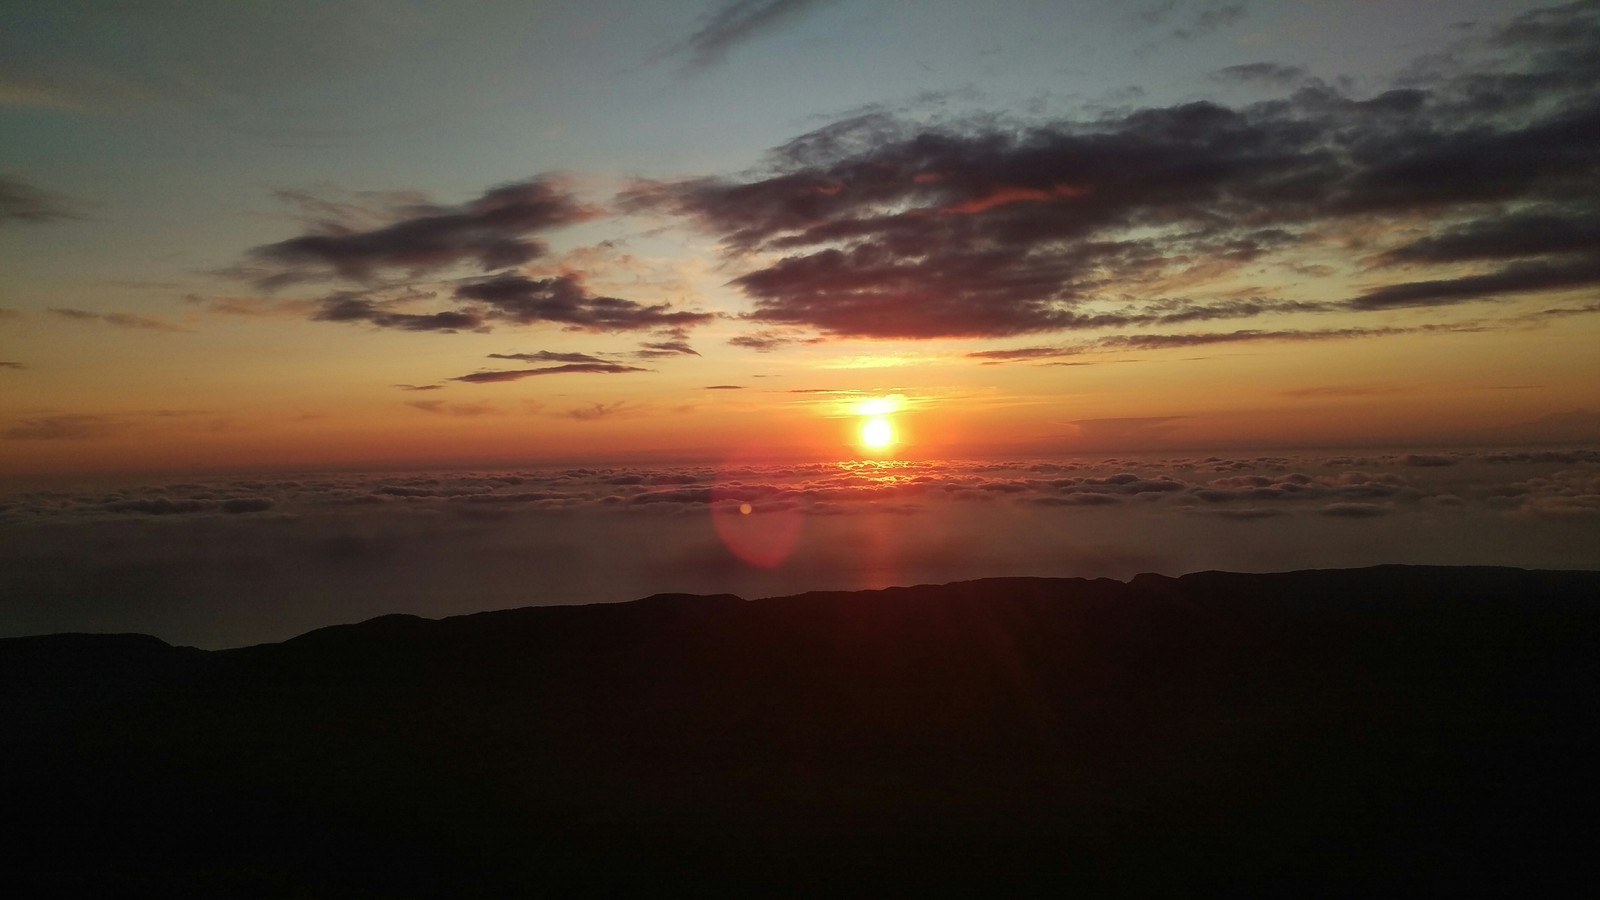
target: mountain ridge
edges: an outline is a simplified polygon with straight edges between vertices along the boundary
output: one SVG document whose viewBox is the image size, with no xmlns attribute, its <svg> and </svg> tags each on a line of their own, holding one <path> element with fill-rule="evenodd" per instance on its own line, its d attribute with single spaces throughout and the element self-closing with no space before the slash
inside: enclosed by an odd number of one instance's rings
<svg viewBox="0 0 1600 900">
<path fill-rule="evenodd" d="M 1239 888 L 1300 893 L 1514 887 L 1528 870 L 1583 879 L 1594 827 L 1582 815 L 1600 796 L 1591 767 L 1600 717 L 1590 689 L 1600 678 L 1600 572 L 1402 566 L 1257 575 L 1220 572 L 1113 579 L 1010 578 L 745 600 L 732 595 L 655 595 L 626 603 L 520 608 L 432 620 L 398 614 L 309 632 L 284 642 L 213 651 L 174 647 L 149 636 L 65 635 L 0 640 L 1 784 L 20 830 L 0 858 L 35 893 L 79 893 L 141 882 L 170 892 L 366 896 L 629 893 L 678 884 L 720 893 L 805 894 L 840 888 L 937 893 L 978 890 L 1227 893 Z"/>
</svg>

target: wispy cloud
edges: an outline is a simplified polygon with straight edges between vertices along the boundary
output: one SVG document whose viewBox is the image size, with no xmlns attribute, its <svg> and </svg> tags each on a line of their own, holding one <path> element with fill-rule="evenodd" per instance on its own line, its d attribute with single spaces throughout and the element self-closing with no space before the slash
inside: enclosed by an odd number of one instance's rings
<svg viewBox="0 0 1600 900">
<path fill-rule="evenodd" d="M 476 403 L 447 403 L 443 401 L 429 400 L 420 400 L 416 401 L 408 401 L 406 405 L 415 409 L 432 414 L 459 417 L 476 417 L 497 414 L 501 411 L 490 404 Z"/>
<path fill-rule="evenodd" d="M 967 354 L 967 358 L 978 359 L 985 365 L 1075 357 L 1089 353 L 1123 350 L 1158 350 L 1202 346 L 1259 343 L 1288 343 L 1338 341 L 1400 335 L 1475 332 L 1485 330 L 1488 326 L 1479 322 L 1462 322 L 1409 326 L 1266 330 L 1244 329 L 1227 332 L 1150 333 L 1109 335 L 1081 343 L 1057 347 L 1033 347 L 1010 350 L 979 351 Z"/>
<path fill-rule="evenodd" d="M 1247 3 L 1242 0 L 1154 0 L 1137 5 L 1130 4 L 1132 21 L 1139 27 L 1159 30 L 1164 40 L 1190 41 L 1231 26 L 1242 20 L 1248 12 Z M 1145 50 L 1154 49 L 1161 41 L 1157 40 L 1146 43 Z"/>
<path fill-rule="evenodd" d="M 641 414 L 645 411 L 643 407 L 623 401 L 608 403 L 595 403 L 588 406 L 570 409 L 563 414 L 567 417 L 579 421 L 593 421 L 608 418 L 629 417 Z"/>
<path fill-rule="evenodd" d="M 105 416 L 84 414 L 61 414 L 19 419 L 0 433 L 0 437 L 13 440 L 50 441 L 71 441 L 97 439 L 114 433 L 122 427 L 121 423 Z"/>
<path fill-rule="evenodd" d="M 1314 399 L 1326 398 L 1333 399 L 1378 396 L 1403 392 L 1403 388 L 1390 386 L 1333 385 L 1320 386 L 1279 391 L 1281 395 L 1295 398 Z"/>
<path fill-rule="evenodd" d="M 0 174 L 0 227 L 12 224 L 39 224 L 66 219 L 81 218 L 77 203 L 62 195 L 41 189 L 12 176 Z"/>
<path fill-rule="evenodd" d="M 794 330 L 765 329 L 756 332 L 733 336 L 727 341 L 728 345 L 765 353 L 770 352 L 789 346 L 822 343 L 825 339 L 812 334 Z"/>
<path fill-rule="evenodd" d="M 471 383 L 495 383 L 513 381 L 531 377 L 564 374 L 620 374 L 652 371 L 644 368 L 613 363 L 574 363 L 563 365 L 530 369 L 515 370 L 485 371 L 456 377 L 450 380 Z"/>
<path fill-rule="evenodd" d="M 257 296 L 224 295 L 220 296 L 207 296 L 196 293 L 187 293 L 183 298 L 185 303 L 198 307 L 208 312 L 226 315 L 259 318 L 273 317 L 284 318 L 303 318 L 315 312 L 318 308 L 317 302 L 309 299 L 281 299 Z"/>
<path fill-rule="evenodd" d="M 696 357 L 701 356 L 683 338 L 654 342 L 641 342 L 640 349 L 633 355 L 645 359 L 653 359 L 687 355 Z"/>
<path fill-rule="evenodd" d="M 509 360 L 533 363 L 545 362 L 560 363 L 584 363 L 607 364 L 606 360 L 589 354 L 573 352 L 555 352 L 542 350 L 532 353 L 516 353 L 506 354 L 494 353 L 488 354 L 488 358 Z"/>
<path fill-rule="evenodd" d="M 1306 68 L 1269 62 L 1258 62 L 1229 66 L 1216 71 L 1211 76 L 1214 80 L 1227 83 L 1264 84 L 1281 87 L 1297 85 L 1310 79 Z"/>
<path fill-rule="evenodd" d="M 191 330 L 167 321 L 150 317 L 121 313 L 99 313 L 69 308 L 53 308 L 48 311 L 59 317 L 75 321 L 105 324 L 120 328 L 174 332 L 187 332 Z"/>
<path fill-rule="evenodd" d="M 689 56 L 690 69 L 702 69 L 719 63 L 735 46 L 776 31 L 809 9 L 829 3 L 833 0 L 735 0 L 714 11 L 682 45 Z"/>
</svg>

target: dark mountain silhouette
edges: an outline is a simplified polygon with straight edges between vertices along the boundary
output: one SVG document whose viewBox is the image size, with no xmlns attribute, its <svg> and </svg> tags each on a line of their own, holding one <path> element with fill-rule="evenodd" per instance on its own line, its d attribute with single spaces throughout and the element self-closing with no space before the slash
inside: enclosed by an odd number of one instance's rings
<svg viewBox="0 0 1600 900">
<path fill-rule="evenodd" d="M 393 616 L 313 632 L 283 643 L 207 653 L 136 635 L 61 635 L 0 640 L 0 769 L 5 835 L 0 877 L 27 895 L 277 896 L 572 895 L 690 890 L 739 895 L 1044 893 L 1073 888 L 1100 894 L 1551 894 L 1595 885 L 1597 701 L 1600 667 L 1600 572 L 1383 567 L 1267 575 L 1210 573 L 1131 580 L 1013 579 L 769 599 L 660 595 L 626 604 L 518 609 L 438 620 Z"/>
</svg>

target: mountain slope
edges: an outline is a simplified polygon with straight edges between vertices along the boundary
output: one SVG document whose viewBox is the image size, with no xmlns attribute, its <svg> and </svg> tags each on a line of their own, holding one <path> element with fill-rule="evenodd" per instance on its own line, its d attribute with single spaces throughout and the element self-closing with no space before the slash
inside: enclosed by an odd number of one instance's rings
<svg viewBox="0 0 1600 900">
<path fill-rule="evenodd" d="M 138 636 L 57 636 L 0 641 L 3 778 L 8 801 L 5 870 L 35 893 L 125 892 L 128 885 L 179 893 L 372 896 L 641 891 L 679 884 L 715 891 L 809 894 L 839 886 L 924 893 L 1081 888 L 1103 893 L 1277 891 L 1526 890 L 1530 879 L 1588 878 L 1595 790 L 1600 574 L 1479 568 L 1383 568 L 1265 575 L 1216 573 L 1114 580 L 1008 579 L 759 600 L 669 595 L 616 605 L 526 608 L 432 621 L 397 615 L 318 631 L 278 644 L 207 653 Z"/>
</svg>

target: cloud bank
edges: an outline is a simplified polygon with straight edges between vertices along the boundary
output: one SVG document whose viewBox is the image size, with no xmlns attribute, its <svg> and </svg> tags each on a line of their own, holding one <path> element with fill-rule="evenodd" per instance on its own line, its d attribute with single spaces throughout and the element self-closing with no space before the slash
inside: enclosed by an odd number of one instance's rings
<svg viewBox="0 0 1600 900">
<path fill-rule="evenodd" d="M 1274 62 L 1234 67 L 1223 76 L 1299 86 L 1284 98 L 1233 108 L 1208 101 L 1108 114 L 1098 119 L 1030 122 L 985 116 L 934 126 L 874 113 L 826 126 L 775 150 L 769 171 L 752 179 L 711 176 L 640 184 L 621 198 L 624 206 L 686 215 L 720 238 L 731 260 L 755 264 L 732 281 L 753 303 L 747 317 L 755 325 L 869 339 L 987 338 L 1284 314 L 1434 308 L 1600 286 L 1600 156 L 1600 6 L 1586 2 L 1524 14 L 1485 39 L 1465 43 L 1378 95 L 1359 99 Z M 1267 264 L 1290 270 L 1329 253 L 1354 261 L 1345 276 L 1368 285 L 1338 296 L 1207 298 L 1188 294 L 1232 288 L 1228 279 Z M 1380 222 L 1415 223 L 1369 241 L 1371 249 L 1350 255 L 1351 237 Z M 1209 10 L 1218 23 L 1237 17 L 1237 3 Z M 1252 328 L 1253 339 L 1307 333 Z M 741 345 L 768 350 L 777 343 L 752 335 Z M 1344 331 L 1348 336 L 1382 334 L 1375 329 Z"/>
<path fill-rule="evenodd" d="M 496 607 L 626 600 L 665 590 L 764 596 L 1004 575 L 1050 575 L 1127 578 L 1144 571 L 1271 571 L 1400 562 L 1592 569 L 1600 528 L 1600 450 L 1547 450 L 1342 455 L 1131 457 L 1010 461 L 599 467 L 420 473 L 308 473 L 262 477 L 215 477 L 108 487 L 60 486 L 0 496 L 0 595 L 8 598 L 5 626 L 12 633 L 83 630 L 146 631 L 176 641 L 222 646 L 285 638 L 311 628 L 395 612 L 445 616 Z M 771 569 L 745 563 L 718 538 L 713 519 L 733 516 L 755 531 L 779 525 L 797 536 L 792 557 Z M 629 414 L 625 405 L 578 409 L 593 418 Z M 443 406 L 418 413 L 464 414 Z"/>
</svg>

